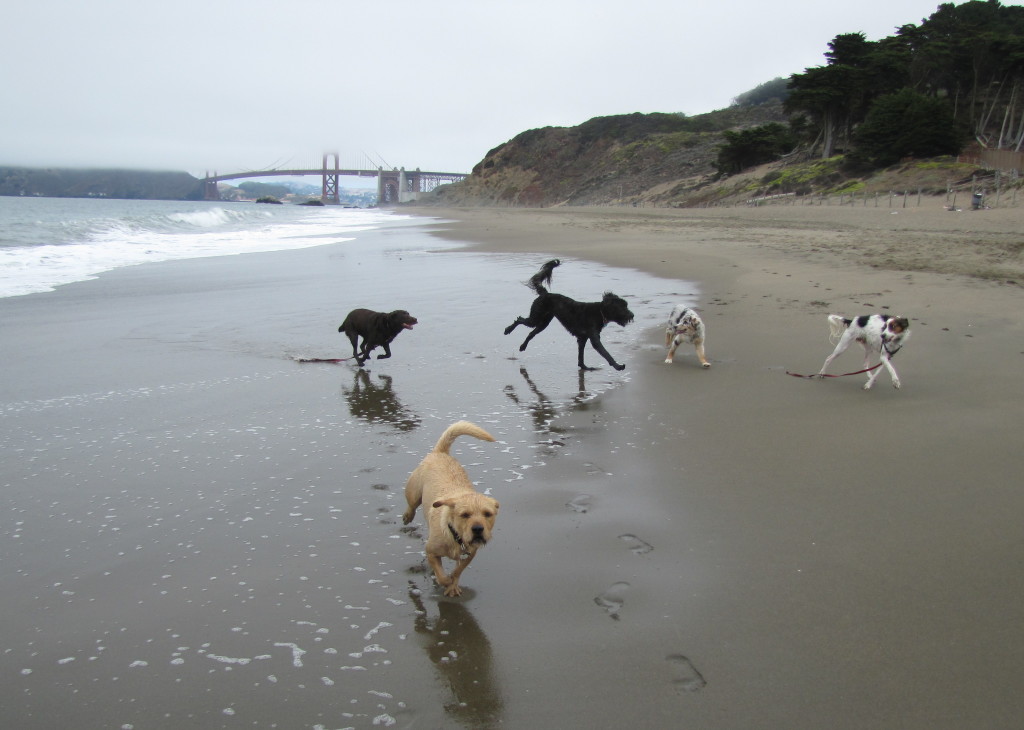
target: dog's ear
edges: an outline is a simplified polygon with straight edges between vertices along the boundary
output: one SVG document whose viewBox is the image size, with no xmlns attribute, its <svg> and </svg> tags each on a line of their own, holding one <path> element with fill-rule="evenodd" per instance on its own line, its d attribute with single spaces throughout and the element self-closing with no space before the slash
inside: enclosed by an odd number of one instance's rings
<svg viewBox="0 0 1024 730">
<path fill-rule="evenodd" d="M 443 506 L 447 506 L 451 507 L 455 504 L 450 500 L 438 500 L 432 503 L 432 508 L 439 508 Z"/>
</svg>

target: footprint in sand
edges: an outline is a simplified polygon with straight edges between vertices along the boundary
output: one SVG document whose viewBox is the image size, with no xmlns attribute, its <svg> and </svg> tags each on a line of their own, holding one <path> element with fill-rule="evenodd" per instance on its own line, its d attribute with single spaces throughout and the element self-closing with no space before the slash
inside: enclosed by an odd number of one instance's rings
<svg viewBox="0 0 1024 730">
<path fill-rule="evenodd" d="M 633 534 L 624 534 L 619 536 L 619 539 L 624 541 L 634 554 L 641 555 L 651 552 L 653 550 L 653 546 Z"/>
<path fill-rule="evenodd" d="M 679 654 L 666 656 L 666 661 L 675 668 L 676 676 L 672 683 L 689 692 L 695 692 L 701 690 L 707 683 L 705 679 L 686 656 Z"/>
<path fill-rule="evenodd" d="M 592 501 L 591 495 L 581 494 L 568 502 L 566 506 L 578 513 L 585 513 L 589 511 Z"/>
<path fill-rule="evenodd" d="M 609 616 L 615 620 L 619 620 L 619 613 L 624 603 L 624 594 L 630 588 L 630 584 L 625 582 L 616 582 L 599 596 L 595 597 L 594 602 L 598 605 L 605 609 Z"/>
</svg>

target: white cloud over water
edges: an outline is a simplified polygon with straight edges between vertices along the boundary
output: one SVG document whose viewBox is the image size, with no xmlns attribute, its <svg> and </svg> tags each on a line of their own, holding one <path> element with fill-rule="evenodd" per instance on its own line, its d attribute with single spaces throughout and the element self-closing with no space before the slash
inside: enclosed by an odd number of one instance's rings
<svg viewBox="0 0 1024 730">
<path fill-rule="evenodd" d="M 0 29 L 0 165 L 124 167 L 202 172 L 318 166 L 322 152 L 336 150 L 344 167 L 374 164 L 466 173 L 493 147 L 530 128 L 575 125 L 593 117 L 634 112 L 702 113 L 727 106 L 733 97 L 771 79 L 823 64 L 828 42 L 839 33 L 864 32 L 871 41 L 891 34 L 902 24 L 919 23 L 937 9 L 938 0 L 861 0 L 857 3 L 755 2 L 560 0 L 390 0 L 383 2 L 340 0 L 179 0 L 172 2 L 41 0 L 9 10 Z"/>
</svg>

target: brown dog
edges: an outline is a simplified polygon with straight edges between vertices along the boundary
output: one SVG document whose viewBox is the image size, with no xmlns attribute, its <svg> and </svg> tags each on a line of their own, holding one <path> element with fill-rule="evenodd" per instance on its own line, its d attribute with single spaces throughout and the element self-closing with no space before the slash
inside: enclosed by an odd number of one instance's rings
<svg viewBox="0 0 1024 730">
<path fill-rule="evenodd" d="M 414 517 L 417 507 L 423 504 L 428 530 L 425 555 L 439 585 L 443 587 L 445 596 L 459 596 L 462 592 L 459 586 L 459 577 L 473 559 L 478 549 L 490 540 L 499 505 L 497 501 L 476 491 L 460 463 L 448 453 L 455 438 L 467 434 L 481 440 L 493 442 L 494 438 L 483 429 L 467 421 L 459 421 L 447 428 L 435 446 L 410 475 L 405 490 L 408 507 L 403 516 L 403 523 L 408 524 Z M 441 560 L 446 557 L 455 561 L 456 566 L 450 575 L 445 575 Z"/>
<path fill-rule="evenodd" d="M 396 310 L 389 313 L 385 313 L 359 308 L 351 311 L 337 330 L 347 336 L 353 346 L 353 356 L 360 367 L 368 359 L 372 350 L 381 346 L 385 352 L 376 359 L 391 358 L 390 343 L 405 329 L 411 330 L 419 321 L 405 310 Z M 362 345 L 358 344 L 362 336 Z"/>
</svg>

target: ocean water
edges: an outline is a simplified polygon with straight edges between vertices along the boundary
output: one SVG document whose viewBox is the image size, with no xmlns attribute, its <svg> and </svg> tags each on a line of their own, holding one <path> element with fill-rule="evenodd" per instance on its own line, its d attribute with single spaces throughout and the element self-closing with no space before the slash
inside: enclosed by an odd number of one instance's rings
<svg viewBox="0 0 1024 730">
<path fill-rule="evenodd" d="M 554 290 L 588 302 L 611 290 L 625 298 L 636 317 L 630 327 L 608 326 L 603 333 L 604 344 L 621 363 L 630 351 L 644 350 L 658 363 L 664 355 L 660 328 L 672 306 L 681 301 L 695 306 L 698 293 L 694 283 L 661 279 L 633 270 L 617 269 L 580 259 L 570 261 L 554 247 L 548 254 L 490 254 L 461 251 L 462 246 L 429 234 L 425 224 L 444 224 L 443 219 L 409 215 L 392 210 L 193 201 L 155 201 L 0 197 L 0 300 L 45 293 L 131 266 L 219 257 L 219 261 L 190 270 L 189 286 L 210 289 L 210 303 L 180 326 L 211 348 L 277 361 L 315 357 L 347 357 L 351 346 L 336 330 L 347 311 L 358 306 L 385 312 L 402 307 L 421 319 L 420 325 L 394 345 L 400 356 L 386 364 L 392 372 L 404 367 L 465 369 L 466 360 L 475 357 L 508 358 L 508 365 L 574 372 L 576 344 L 559 326 L 553 326 L 521 356 L 517 348 L 529 332 L 522 327 L 506 338 L 500 332 L 518 316 L 527 314 L 533 294 L 522 285 L 546 258 L 560 255 L 564 264 L 556 271 Z M 245 263 L 262 253 L 295 250 L 295 256 L 273 268 L 281 281 L 229 317 L 220 298 L 234 286 L 248 287 L 252 273 Z M 589 398 L 630 379 L 631 372 L 615 373 L 588 345 L 585 360 L 603 371 L 586 380 Z M 568 405 L 580 397 L 574 380 L 545 385 L 554 400 Z M 160 290 L 163 275 L 142 279 L 147 294 Z M 56 377 L 47 382 L 67 383 L 66 377 Z M 451 378 L 450 387 L 459 388 L 458 378 Z M 192 360 L 179 359 L 182 368 Z M 366 367 L 384 365 L 373 360 Z"/>
<path fill-rule="evenodd" d="M 387 221 L 393 222 L 406 216 L 375 209 L 362 209 L 190 201 L 144 201 L 122 200 L 0 197 L 0 298 L 49 291 L 63 284 L 95 278 L 97 274 L 126 266 L 172 260 L 303 248 L 348 240 L 353 232 L 375 229 Z"/>
</svg>

